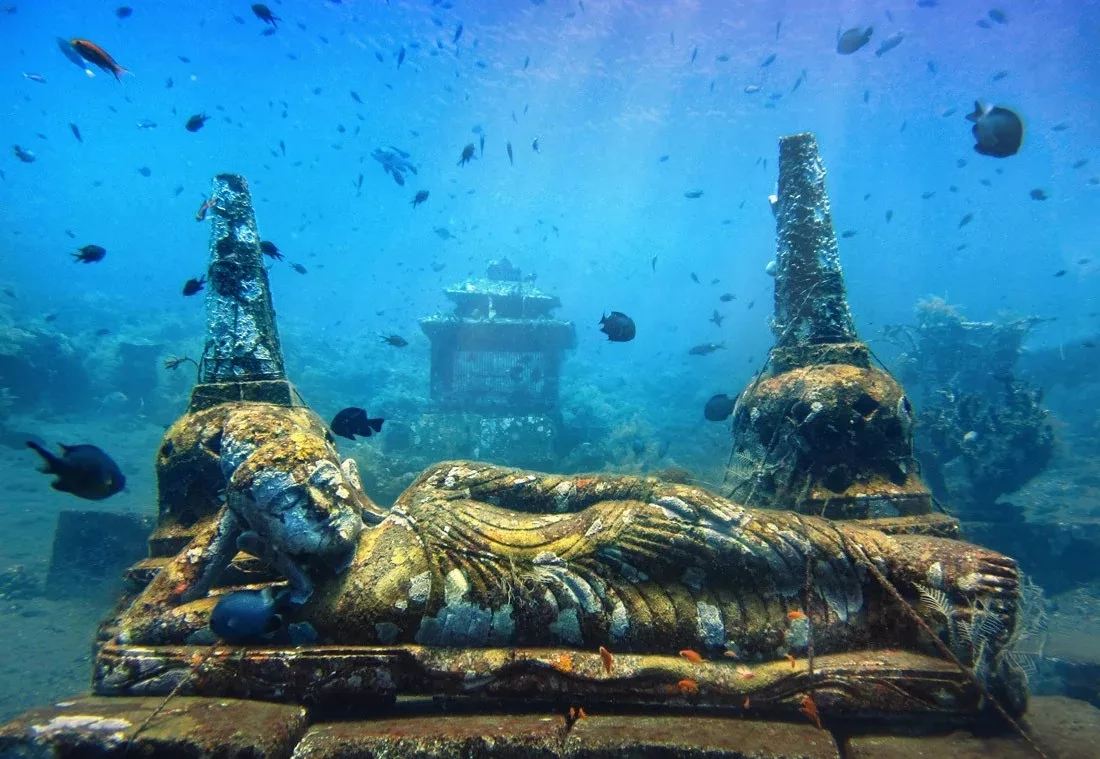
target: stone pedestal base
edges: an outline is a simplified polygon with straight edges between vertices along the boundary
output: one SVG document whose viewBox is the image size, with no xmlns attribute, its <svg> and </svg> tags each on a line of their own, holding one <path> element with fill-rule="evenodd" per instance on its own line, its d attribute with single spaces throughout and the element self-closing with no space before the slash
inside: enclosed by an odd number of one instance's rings
<svg viewBox="0 0 1100 759">
<path fill-rule="evenodd" d="M 926 757 L 1032 759 L 1037 755 L 1020 737 L 1011 735 L 980 736 L 961 730 L 938 734 L 854 734 L 859 724 L 826 725 L 821 731 L 804 719 L 786 722 L 733 716 L 682 713 L 644 714 L 591 713 L 576 720 L 563 713 L 449 713 L 448 703 L 429 699 L 402 699 L 385 715 L 330 721 L 299 706 L 216 698 L 174 698 L 135 738 L 134 734 L 163 699 L 86 697 L 27 712 L 0 728 L 0 757 L 67 756 L 188 758 L 201 757 L 251 757 L 255 759 L 348 759 L 364 757 L 447 759 L 460 756 L 481 759 L 607 759 L 625 757 L 676 757 L 701 759 L 719 756 L 747 759 L 911 759 Z M 1025 723 L 1034 741 L 1053 759 L 1090 759 L 1100 735 L 1100 711 L 1080 701 L 1053 697 L 1036 699 Z"/>
</svg>

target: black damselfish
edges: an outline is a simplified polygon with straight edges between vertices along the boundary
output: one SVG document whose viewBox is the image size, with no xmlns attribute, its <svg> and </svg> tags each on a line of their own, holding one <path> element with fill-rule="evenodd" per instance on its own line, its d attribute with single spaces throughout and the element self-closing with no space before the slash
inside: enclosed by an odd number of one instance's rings
<svg viewBox="0 0 1100 759">
<path fill-rule="evenodd" d="M 633 340 L 636 334 L 636 326 L 634 321 L 624 313 L 613 310 L 610 315 L 603 315 L 599 324 L 602 332 L 608 336 L 609 341 L 618 342 L 627 342 Z"/>
<path fill-rule="evenodd" d="M 42 456 L 45 465 L 38 471 L 58 476 L 50 485 L 53 489 L 90 500 L 103 500 L 123 490 L 126 480 L 116 463 L 103 451 L 95 446 L 86 444 L 73 446 L 61 445 L 63 455 L 59 457 L 34 441 L 27 441 L 26 445 Z"/>
<path fill-rule="evenodd" d="M 369 418 L 365 410 L 357 407 L 349 407 L 338 412 L 331 422 L 330 427 L 334 434 L 350 439 L 355 440 L 357 435 L 364 437 L 369 437 L 373 434 L 381 431 L 384 419 L 380 418 Z"/>
</svg>

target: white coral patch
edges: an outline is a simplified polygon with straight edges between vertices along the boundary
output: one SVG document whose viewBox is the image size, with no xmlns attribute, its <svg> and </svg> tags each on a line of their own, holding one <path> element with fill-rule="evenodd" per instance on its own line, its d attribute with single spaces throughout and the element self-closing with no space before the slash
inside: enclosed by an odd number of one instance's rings
<svg viewBox="0 0 1100 759">
<path fill-rule="evenodd" d="M 697 601 L 697 633 L 708 648 L 721 648 L 725 641 L 725 629 L 720 610 L 717 606 L 701 601 Z"/>
<path fill-rule="evenodd" d="M 425 605 L 428 601 L 431 589 L 431 576 L 430 572 L 426 571 L 411 578 L 408 594 L 410 603 L 420 606 Z"/>
</svg>

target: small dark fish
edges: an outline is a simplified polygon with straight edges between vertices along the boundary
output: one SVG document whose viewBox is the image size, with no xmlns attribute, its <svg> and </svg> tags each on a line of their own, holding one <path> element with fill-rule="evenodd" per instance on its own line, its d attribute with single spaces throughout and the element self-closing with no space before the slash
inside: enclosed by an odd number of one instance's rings
<svg viewBox="0 0 1100 759">
<path fill-rule="evenodd" d="M 921 198 L 925 200 L 932 198 L 936 194 L 935 191 L 926 191 L 921 194 Z"/>
<path fill-rule="evenodd" d="M 457 27 L 453 37 L 452 44 L 457 44 L 462 35 L 464 30 L 463 26 L 460 22 Z"/>
<path fill-rule="evenodd" d="M 82 136 L 79 129 L 77 125 L 71 122 L 69 125 L 72 133 L 79 143 L 83 143 Z"/>
<path fill-rule="evenodd" d="M 701 284 L 701 282 L 698 276 L 695 272 L 690 272 L 690 279 L 697 284 Z"/>
<path fill-rule="evenodd" d="M 1000 24 L 1004 24 L 1008 23 L 1007 15 L 1003 10 L 994 8 L 988 11 L 989 18 L 996 23 Z"/>
<path fill-rule="evenodd" d="M 385 343 L 394 347 L 401 348 L 405 347 L 409 344 L 408 341 L 399 335 L 393 334 L 389 335 L 382 335 L 382 341 Z"/>
<path fill-rule="evenodd" d="M 296 272 L 300 274 L 304 275 L 308 273 L 308 271 L 304 265 L 295 262 L 291 262 L 290 267 Z"/>
<path fill-rule="evenodd" d="M 33 73 L 28 73 L 24 72 L 23 77 L 33 82 L 45 84 L 47 81 L 45 77 L 41 75 Z"/>
<path fill-rule="evenodd" d="M 730 302 L 736 299 L 736 295 L 729 293 L 725 293 L 720 296 L 719 300 L 722 302 Z"/>
<path fill-rule="evenodd" d="M 651 258 L 651 269 L 654 273 L 655 271 L 658 258 L 658 257 L 659 256 L 655 255 Z"/>
<path fill-rule="evenodd" d="M 710 398 L 707 402 L 704 408 L 704 418 L 710 421 L 719 422 L 725 421 L 732 415 L 736 400 L 725 394 L 718 394 Z"/>
<path fill-rule="evenodd" d="M 660 156 L 658 160 L 660 163 L 664 163 L 668 161 L 670 156 L 668 154 L 664 154 Z"/>
<path fill-rule="evenodd" d="M 900 45 L 904 38 L 903 33 L 898 32 L 885 39 L 875 52 L 876 57 L 880 57 L 886 53 Z"/>
<path fill-rule="evenodd" d="M 209 118 L 206 114 L 195 114 L 190 117 L 185 124 L 185 129 L 190 132 L 194 133 L 200 130 Z"/>
<path fill-rule="evenodd" d="M 871 39 L 873 32 L 873 27 L 867 27 L 864 31 L 858 27 L 854 27 L 842 33 L 837 40 L 836 50 L 838 54 L 847 55 L 854 53 L 866 45 Z"/>
<path fill-rule="evenodd" d="M 284 256 L 277 247 L 275 243 L 266 240 L 260 242 L 259 245 L 262 254 L 267 256 L 275 260 L 283 260 Z"/>
<path fill-rule="evenodd" d="M 272 28 L 277 28 L 277 23 L 275 22 L 282 20 L 280 17 L 275 16 L 269 8 L 263 4 L 258 3 L 252 5 L 251 8 L 256 17 L 265 23 L 270 24 Z"/>
<path fill-rule="evenodd" d="M 513 151 L 512 145 L 509 140 L 506 144 L 506 149 L 510 164 L 510 165 L 514 166 Z"/>
<path fill-rule="evenodd" d="M 403 45 L 399 51 L 397 57 L 397 67 L 399 68 L 405 59 L 406 55 L 406 49 Z"/>
<path fill-rule="evenodd" d="M 725 317 L 716 310 L 714 310 L 711 317 L 710 317 L 709 321 L 715 324 L 716 326 L 721 327 L 723 321 Z"/>
<path fill-rule="evenodd" d="M 97 245 L 89 244 L 78 249 L 78 253 L 71 254 L 77 261 L 83 263 L 89 263 L 101 261 L 105 257 L 106 251 L 103 247 Z"/>
<path fill-rule="evenodd" d="M 694 346 L 688 351 L 689 355 L 705 356 L 720 349 L 725 349 L 724 342 L 718 344 L 712 343 L 702 344 Z"/>
<path fill-rule="evenodd" d="M 884 213 L 885 220 L 888 224 L 892 221 L 893 215 L 893 211 L 889 209 Z"/>
<path fill-rule="evenodd" d="M 206 279 L 205 275 L 197 279 L 195 278 L 188 279 L 182 290 L 182 294 L 185 296 L 192 296 L 203 290 Z"/>
<path fill-rule="evenodd" d="M 363 102 L 357 92 L 351 90 L 350 94 L 351 98 L 357 103 L 362 104 Z"/>
<path fill-rule="evenodd" d="M 716 62 L 724 63 L 728 62 L 732 57 L 728 54 L 721 54 L 715 57 Z"/>
<path fill-rule="evenodd" d="M 119 6 L 115 12 L 117 18 L 121 19 L 125 19 L 130 17 L 133 13 L 133 9 L 128 6 Z"/>
<path fill-rule="evenodd" d="M 608 340 L 612 342 L 628 342 L 634 339 L 636 332 L 635 321 L 622 312 L 613 311 L 608 315 L 603 315 L 599 323 L 600 331 L 608 336 Z"/>
<path fill-rule="evenodd" d="M 97 45 L 87 40 L 79 39 L 72 39 L 69 43 L 73 49 L 84 59 L 115 76 L 116 80 L 120 80 L 120 74 L 129 72 L 123 68 L 105 51 Z"/>
<path fill-rule="evenodd" d="M 1071 168 L 1076 170 L 1082 168 L 1089 163 L 1089 159 L 1079 159 L 1072 164 Z"/>
<path fill-rule="evenodd" d="M 1000 158 L 1008 157 L 1017 153 L 1022 145 L 1024 126 L 1020 117 L 1011 110 L 1000 106 L 990 107 L 984 105 L 979 101 L 975 101 L 975 111 L 965 118 L 973 122 L 972 133 L 976 141 L 974 148 L 979 154 Z"/>
<path fill-rule="evenodd" d="M 484 153 L 485 137 L 483 133 L 479 137 L 479 157 L 483 157 Z"/>
<path fill-rule="evenodd" d="M 1065 276 L 1067 272 L 1065 269 L 1060 269 L 1053 275 L 1055 278 L 1059 278 Z"/>
<path fill-rule="evenodd" d="M 697 45 L 693 50 L 691 56 L 690 60 L 689 65 L 693 65 L 697 58 L 698 53 L 699 49 Z"/>
<path fill-rule="evenodd" d="M 1051 127 L 1051 131 L 1057 132 L 1061 132 L 1066 130 L 1070 127 L 1066 122 L 1061 122 Z"/>
<path fill-rule="evenodd" d="M 152 129 L 157 127 L 157 123 L 150 120 L 144 120 L 137 122 L 137 127 L 140 129 Z"/>
<path fill-rule="evenodd" d="M 456 165 L 460 166 L 464 166 L 476 157 L 475 154 L 476 149 L 474 143 L 468 143 L 463 149 L 460 156 L 460 159 Z"/>
<path fill-rule="evenodd" d="M 59 457 L 33 441 L 28 441 L 26 445 L 36 451 L 44 460 L 44 465 L 40 472 L 58 476 L 50 485 L 53 489 L 89 500 L 103 500 L 121 491 L 125 486 L 126 481 L 118 466 L 104 451 L 93 445 L 60 446 L 64 453 Z"/>
<path fill-rule="evenodd" d="M 97 337 L 102 337 L 111 334 L 111 330 L 108 328 L 99 328 L 93 333 Z"/>
<path fill-rule="evenodd" d="M 36 161 L 36 155 L 32 152 L 24 149 L 17 145 L 13 145 L 13 153 L 18 160 L 24 163 L 32 163 Z"/>
<path fill-rule="evenodd" d="M 777 53 L 772 53 L 763 60 L 760 65 L 761 68 L 765 68 L 771 65 L 775 61 L 777 57 Z"/>
<path fill-rule="evenodd" d="M 842 232 L 841 237 L 845 239 L 850 239 L 858 234 L 857 230 L 850 229 Z"/>
<path fill-rule="evenodd" d="M 539 138 L 536 138 L 532 141 L 531 146 L 534 152 L 540 153 Z"/>
<path fill-rule="evenodd" d="M 415 195 L 411 202 L 414 209 L 424 202 L 428 199 L 430 193 L 426 190 L 419 190 Z"/>
<path fill-rule="evenodd" d="M 281 155 L 285 157 L 286 153 L 286 148 L 284 140 L 280 139 L 278 144 L 280 149 Z"/>
<path fill-rule="evenodd" d="M 992 75 L 991 81 L 998 81 L 1002 80 L 1008 76 L 1009 72 L 1006 70 L 1000 70 Z"/>
<path fill-rule="evenodd" d="M 980 19 L 974 23 L 979 27 L 985 29 L 992 29 L 992 24 L 988 21 L 984 19 Z"/>
<path fill-rule="evenodd" d="M 694 190 L 692 191 L 688 191 L 684 193 L 684 197 L 690 199 L 696 199 L 702 197 L 705 191 L 699 190 Z"/>
<path fill-rule="evenodd" d="M 1040 188 L 1037 188 L 1030 191 L 1029 195 L 1033 200 L 1042 201 L 1046 200 L 1050 197 L 1047 192 Z"/>
<path fill-rule="evenodd" d="M 137 169 L 138 173 L 147 178 L 151 176 L 152 173 L 150 168 L 144 166 Z"/>
<path fill-rule="evenodd" d="M 972 221 L 974 217 L 974 213 L 966 213 L 960 220 L 958 224 L 958 228 L 966 227 Z"/>
<path fill-rule="evenodd" d="M 526 71 L 529 66 L 530 62 L 531 61 L 530 56 L 526 56 L 524 62 L 522 69 L 522 70 Z"/>
<path fill-rule="evenodd" d="M 240 590 L 221 596 L 211 612 L 209 622 L 210 629 L 220 640 L 231 645 L 238 645 L 262 643 L 266 637 L 280 630 L 284 622 L 278 611 L 290 594 L 284 590 L 277 596 L 269 585 L 261 590 Z"/>
<path fill-rule="evenodd" d="M 366 410 L 356 407 L 349 407 L 338 412 L 331 422 L 330 427 L 334 434 L 350 439 L 355 440 L 357 435 L 363 437 L 370 437 L 374 434 L 380 432 L 384 421 L 382 418 L 368 418 Z"/>
</svg>

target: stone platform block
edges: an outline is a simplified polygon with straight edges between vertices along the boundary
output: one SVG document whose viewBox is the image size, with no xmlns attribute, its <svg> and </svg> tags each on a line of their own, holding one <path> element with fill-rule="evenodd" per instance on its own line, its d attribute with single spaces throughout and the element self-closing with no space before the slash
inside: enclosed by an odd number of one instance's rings
<svg viewBox="0 0 1100 759">
<path fill-rule="evenodd" d="M 156 757 L 160 759 L 193 759 L 197 757 L 227 759 L 287 759 L 307 728 L 307 711 L 300 706 L 214 698 L 175 697 L 134 739 L 134 733 L 162 702 L 163 698 L 122 698 L 83 697 L 26 712 L 0 728 L 0 757 L 52 757 L 58 759 L 89 757 Z"/>
<path fill-rule="evenodd" d="M 840 753 L 830 733 L 808 724 L 758 721 L 724 717 L 675 716 L 599 715 L 576 721 L 566 740 L 564 756 L 570 759 L 706 759 L 721 757 L 725 759 L 839 759 Z"/>
<path fill-rule="evenodd" d="M 545 714 L 521 715 L 512 714 L 500 715 L 469 714 L 465 715 L 424 715 L 319 724 L 310 729 L 294 751 L 293 759 L 402 759 L 409 756 L 418 759 L 450 759 L 455 756 L 470 759 L 551 759 L 560 756 L 566 730 L 565 717 Z"/>
<path fill-rule="evenodd" d="M 845 753 L 846 759 L 991 759 L 1036 759 L 1040 755 L 1022 739 L 1009 733 L 992 736 L 976 735 L 969 731 L 958 730 L 944 735 L 905 736 L 891 735 L 859 736 L 848 740 Z M 1032 698 L 1024 723 L 1033 741 L 1051 759 L 1094 759 L 1100 755 L 1100 710 L 1083 701 L 1056 696 Z"/>
</svg>

